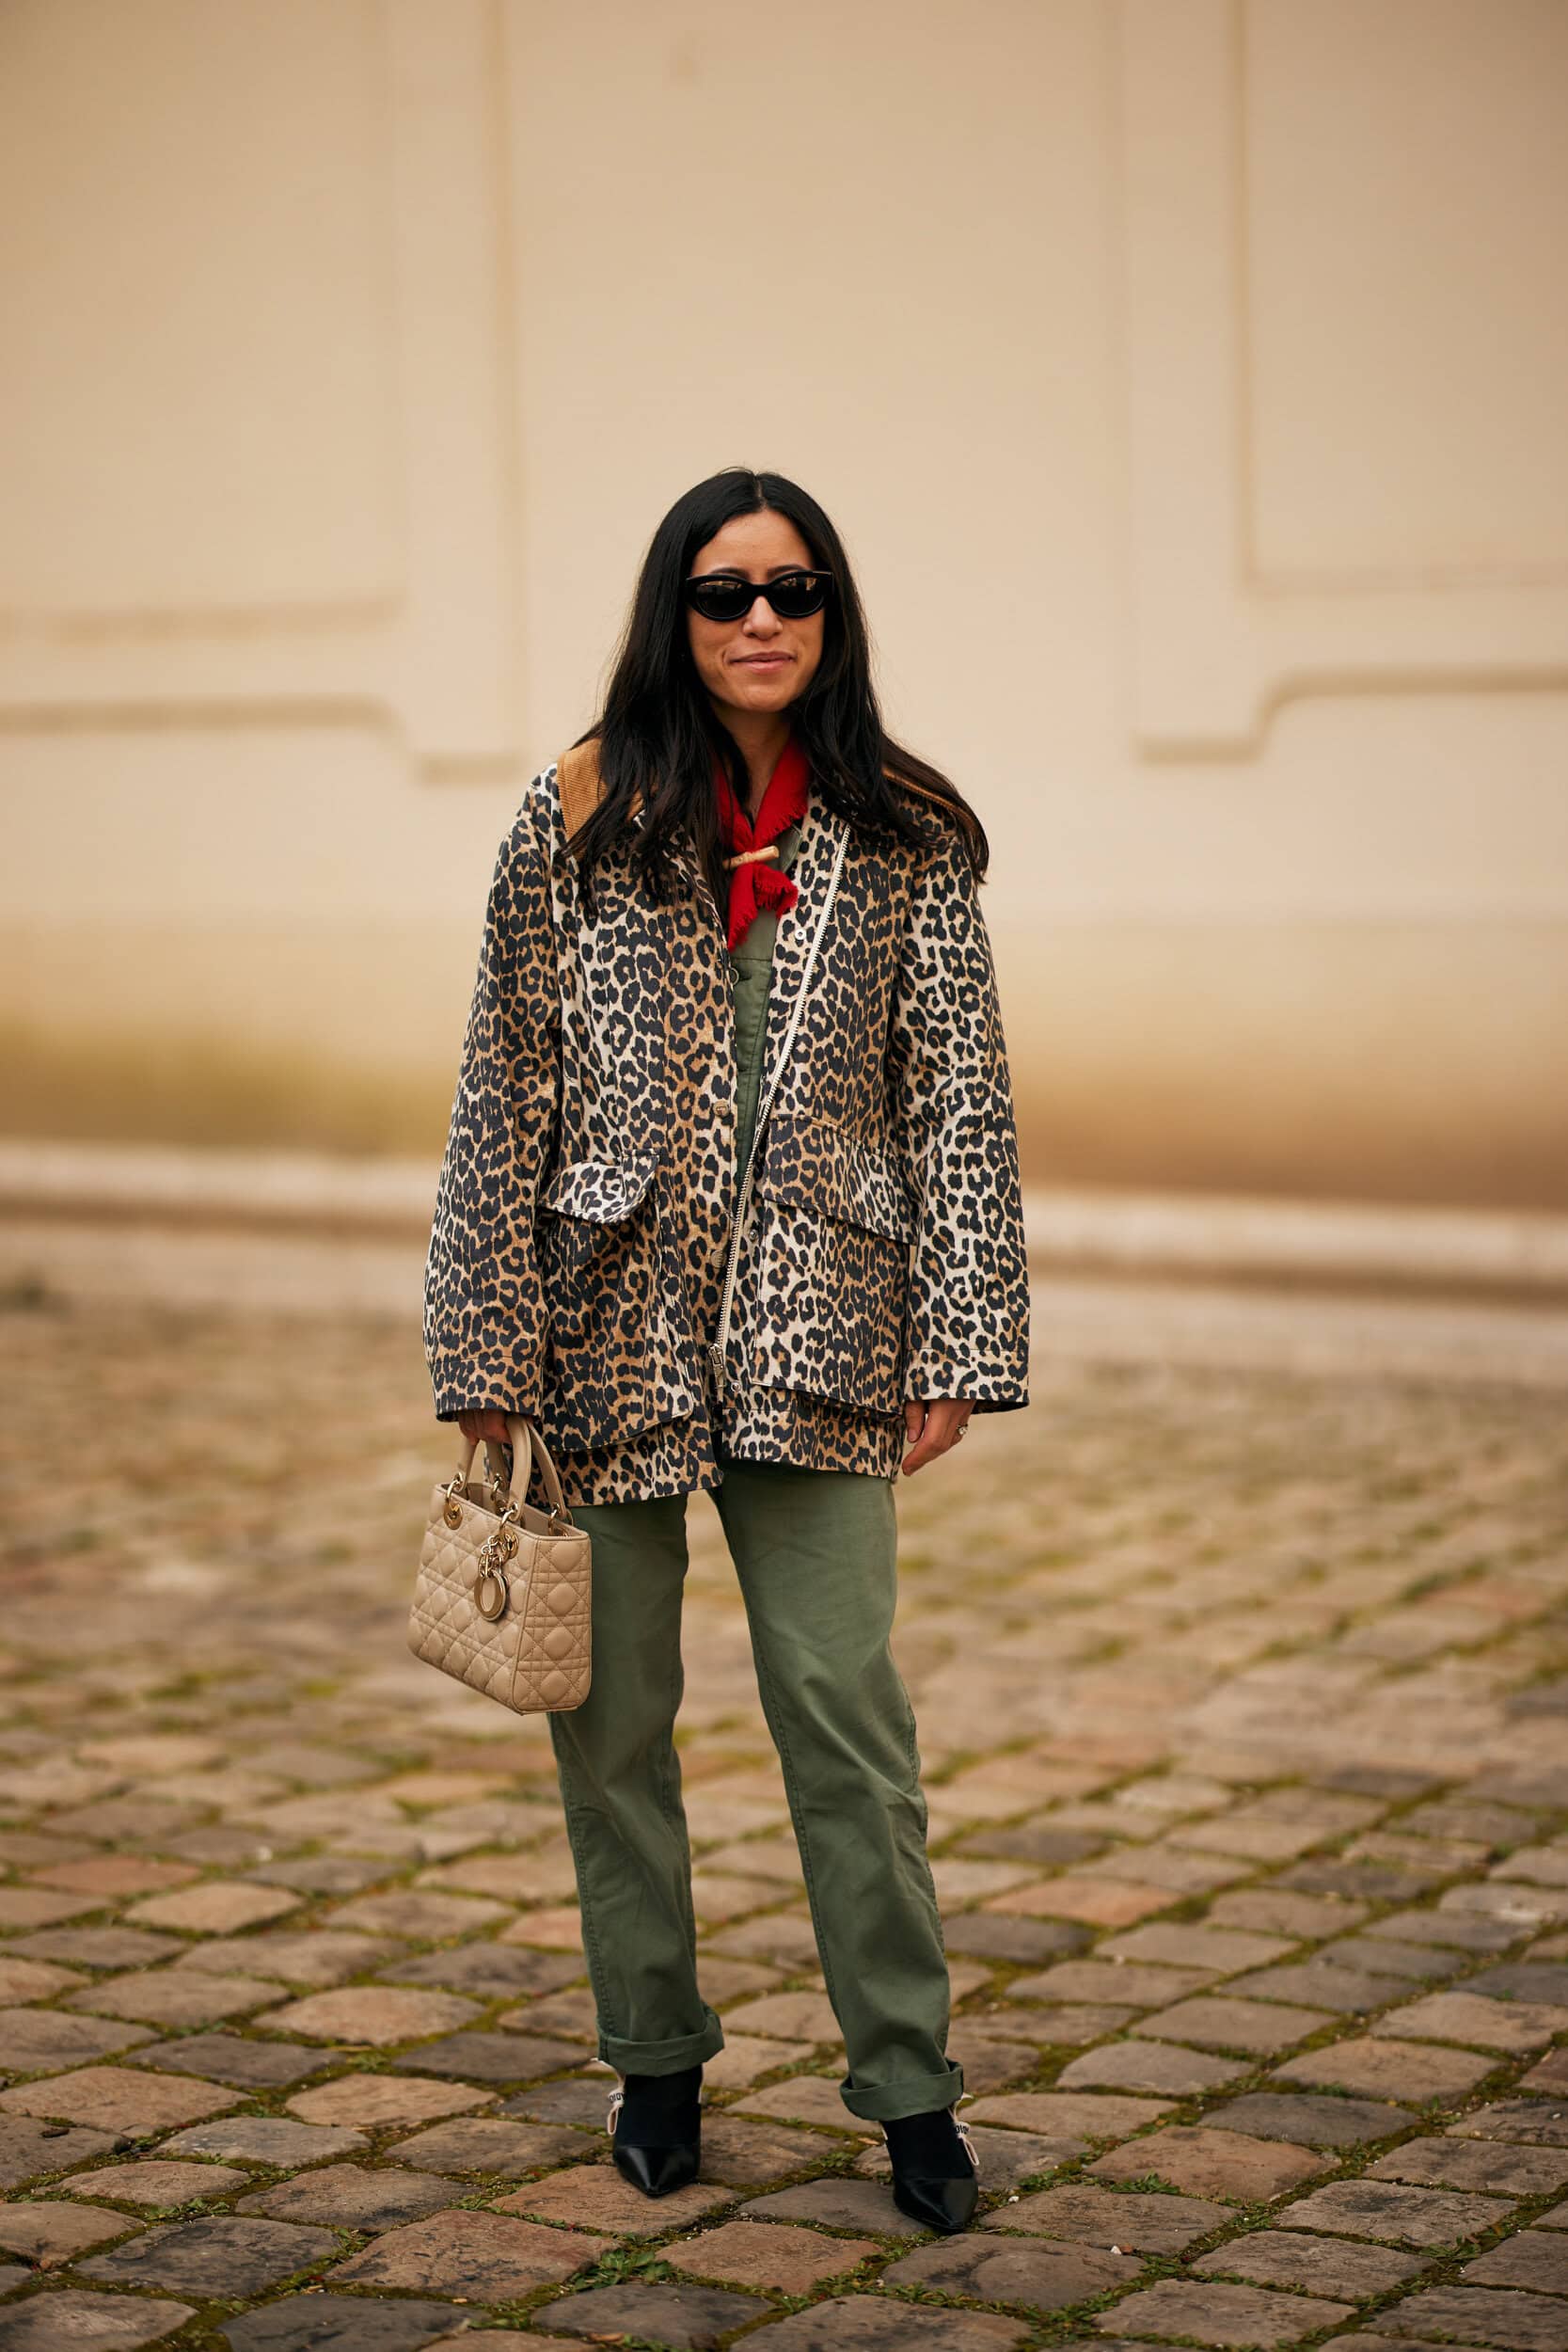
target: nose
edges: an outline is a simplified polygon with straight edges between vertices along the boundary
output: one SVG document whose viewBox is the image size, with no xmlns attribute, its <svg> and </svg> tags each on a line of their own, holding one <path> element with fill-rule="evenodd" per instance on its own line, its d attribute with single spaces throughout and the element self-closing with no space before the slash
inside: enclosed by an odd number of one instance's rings
<svg viewBox="0 0 1568 2352">
<path fill-rule="evenodd" d="M 769 636 L 777 632 L 780 626 L 777 615 L 768 599 L 759 592 L 753 600 L 743 625 L 748 633 Z"/>
</svg>

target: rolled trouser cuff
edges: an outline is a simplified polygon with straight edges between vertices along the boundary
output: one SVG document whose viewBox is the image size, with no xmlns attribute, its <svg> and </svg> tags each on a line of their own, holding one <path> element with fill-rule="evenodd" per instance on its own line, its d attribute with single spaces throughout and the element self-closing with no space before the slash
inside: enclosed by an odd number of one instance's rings
<svg viewBox="0 0 1568 2352">
<path fill-rule="evenodd" d="M 705 2026 L 694 2033 L 655 2041 L 636 2042 L 599 2031 L 596 2055 L 623 2074 L 634 2073 L 658 2075 L 676 2073 L 714 2057 L 725 2045 L 721 2023 L 716 2011 L 704 2003 Z"/>
<path fill-rule="evenodd" d="M 883 2122 L 954 2106 L 963 2094 L 964 2079 L 961 2065 L 951 2060 L 945 2073 L 917 2077 L 903 2077 L 880 2087 L 853 2088 L 847 2075 L 840 2085 L 841 2096 L 850 2113 L 863 2120 Z"/>
</svg>

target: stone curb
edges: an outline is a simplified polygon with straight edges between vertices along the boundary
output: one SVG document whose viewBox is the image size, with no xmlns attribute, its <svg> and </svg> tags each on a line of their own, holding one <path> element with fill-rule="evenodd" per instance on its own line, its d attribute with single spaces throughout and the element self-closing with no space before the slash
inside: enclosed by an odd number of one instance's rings
<svg viewBox="0 0 1568 2352">
<path fill-rule="evenodd" d="M 1542 1212 L 1473 1210 L 1212 1194 L 1192 1194 L 1026 1186 L 1025 1213 L 1032 1266 L 1137 1277 L 1234 1279 L 1540 1297 L 1568 1297 L 1568 1216 Z M 0 1140 L 0 1215 L 95 1220 L 416 1236 L 428 1235 L 438 1171 L 436 1160 L 9 1140 Z"/>
</svg>

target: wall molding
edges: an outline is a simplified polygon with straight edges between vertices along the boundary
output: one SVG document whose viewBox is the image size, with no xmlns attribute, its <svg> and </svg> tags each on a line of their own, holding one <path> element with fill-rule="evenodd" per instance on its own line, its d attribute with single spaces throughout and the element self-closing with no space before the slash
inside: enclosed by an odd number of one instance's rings
<svg viewBox="0 0 1568 2352">
<path fill-rule="evenodd" d="M 375 261 L 384 284 L 394 418 L 393 575 L 386 593 L 305 602 L 62 610 L 23 608 L 0 616 L 0 729 L 293 725 L 330 721 L 389 728 L 421 774 L 494 781 L 518 775 L 522 763 L 515 653 L 520 505 L 516 461 L 516 329 L 511 288 L 508 88 L 502 0 L 375 0 L 364 70 L 373 77 L 386 138 L 376 166 L 387 177 L 373 212 L 385 242 Z"/>
<path fill-rule="evenodd" d="M 1253 448 L 1245 258 L 1249 211 L 1244 99 L 1248 24 L 1257 0 L 1118 0 L 1117 84 L 1128 503 L 1130 731 L 1139 754 L 1152 761 L 1256 757 L 1275 709 L 1297 696 L 1465 687 L 1503 692 L 1568 687 L 1568 578 L 1528 564 L 1340 578 L 1262 570 L 1255 561 L 1249 507 Z"/>
</svg>

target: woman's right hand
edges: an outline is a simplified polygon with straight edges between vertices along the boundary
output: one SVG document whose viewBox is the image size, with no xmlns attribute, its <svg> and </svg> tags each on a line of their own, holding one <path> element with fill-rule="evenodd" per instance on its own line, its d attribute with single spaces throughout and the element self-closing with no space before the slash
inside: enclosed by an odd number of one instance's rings
<svg viewBox="0 0 1568 2352">
<path fill-rule="evenodd" d="M 509 1444 L 510 1438 L 506 1414 L 498 1409 L 459 1413 L 457 1419 L 464 1439 L 476 1446 L 483 1442 Z M 531 1428 L 538 1428 L 536 1417 L 529 1415 L 515 1415 L 527 1422 Z"/>
</svg>

